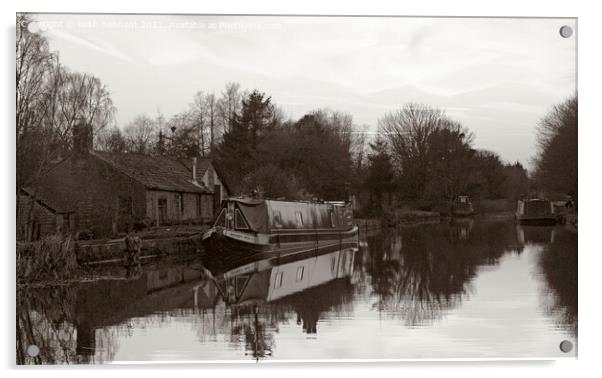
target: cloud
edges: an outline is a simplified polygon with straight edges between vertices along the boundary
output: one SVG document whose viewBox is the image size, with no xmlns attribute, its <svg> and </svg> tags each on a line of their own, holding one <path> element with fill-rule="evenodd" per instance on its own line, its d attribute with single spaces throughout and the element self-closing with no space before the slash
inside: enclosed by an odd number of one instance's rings
<svg viewBox="0 0 602 378">
<path fill-rule="evenodd" d="M 52 29 L 49 34 L 53 37 L 59 38 L 85 48 L 91 49 L 127 62 L 133 62 L 132 58 L 123 52 L 115 48 L 112 44 L 107 41 L 97 37 L 95 40 L 84 38 L 67 31 L 66 29 Z"/>
</svg>

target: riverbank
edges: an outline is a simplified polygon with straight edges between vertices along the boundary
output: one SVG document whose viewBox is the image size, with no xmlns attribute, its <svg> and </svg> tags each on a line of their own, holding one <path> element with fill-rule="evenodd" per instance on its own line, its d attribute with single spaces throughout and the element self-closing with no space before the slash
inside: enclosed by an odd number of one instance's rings
<svg viewBox="0 0 602 378">
<path fill-rule="evenodd" d="M 89 278 L 91 270 L 95 267 L 108 265 L 126 267 L 135 267 L 139 265 L 156 259 L 198 255 L 202 252 L 201 239 L 206 227 L 202 226 L 179 226 L 160 229 L 154 229 L 114 239 L 80 240 L 76 241 L 69 237 L 57 235 L 49 236 L 35 242 L 17 242 L 16 249 L 16 262 L 17 284 L 21 285 L 50 282 L 56 284 Z"/>
</svg>

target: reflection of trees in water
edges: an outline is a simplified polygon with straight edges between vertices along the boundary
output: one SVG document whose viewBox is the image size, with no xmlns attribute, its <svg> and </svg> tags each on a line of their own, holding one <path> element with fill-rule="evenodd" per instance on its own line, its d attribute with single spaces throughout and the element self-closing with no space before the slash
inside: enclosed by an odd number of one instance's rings
<svg viewBox="0 0 602 378">
<path fill-rule="evenodd" d="M 260 314 L 261 309 L 256 306 L 252 306 L 236 311 L 236 316 L 232 319 L 233 323 L 231 330 L 231 341 L 238 343 L 244 343 L 245 349 L 253 358 L 258 359 L 267 357 L 272 355 L 272 348 L 274 343 L 273 332 L 269 331 L 275 327 L 268 326 L 265 320 L 266 316 Z"/>
<path fill-rule="evenodd" d="M 554 302 L 547 310 L 558 319 L 559 327 L 568 330 L 573 336 L 577 337 L 578 319 L 578 265 L 577 234 L 563 230 L 559 230 L 555 233 L 554 242 L 544 245 L 539 260 L 539 266 L 547 283 L 548 294 L 552 294 Z"/>
<path fill-rule="evenodd" d="M 57 364 L 102 362 L 113 359 L 116 348 L 115 337 L 121 330 L 117 327 L 109 330 L 105 329 L 107 326 L 121 323 L 126 319 L 122 311 L 132 302 L 146 293 L 146 279 L 130 280 L 118 280 L 91 281 L 61 286 L 49 286 L 40 288 L 19 290 L 17 294 L 17 362 L 32 364 L 48 363 Z M 27 358 L 26 353 L 26 346 L 35 343 L 40 349 L 40 358 Z M 98 344 L 102 344 L 102 349 L 98 349 Z"/>
<path fill-rule="evenodd" d="M 441 224 L 417 227 L 402 228 L 392 235 L 382 235 L 368 239 L 370 253 L 366 269 L 370 278 L 372 292 L 377 298 L 374 308 L 403 318 L 409 326 L 415 326 L 438 319 L 448 310 L 457 306 L 470 290 L 469 283 L 476 274 L 478 266 L 496 264 L 503 253 L 517 247 L 516 234 L 512 222 L 483 222 L 470 225 L 469 229 L 456 230 L 455 228 L 467 226 L 463 224 Z"/>
<path fill-rule="evenodd" d="M 218 332 L 228 333 L 229 342 L 235 347 L 243 344 L 248 355 L 258 359 L 271 356 L 275 347 L 274 333 L 278 332 L 281 324 L 289 324 L 293 322 L 302 327 L 302 331 L 307 334 L 319 334 L 318 322 L 324 312 L 333 312 L 337 318 L 352 313 L 351 301 L 353 294 L 353 288 L 349 278 L 340 278 L 329 282 L 282 298 L 272 302 L 249 305 L 236 305 L 225 308 L 216 308 L 200 312 L 197 333 L 200 340 L 205 340 L 209 334 L 214 338 Z"/>
<path fill-rule="evenodd" d="M 17 291 L 16 325 L 17 351 L 16 360 L 18 364 L 64 364 L 93 362 L 95 347 L 88 349 L 89 343 L 94 344 L 95 337 L 95 330 L 78 323 L 76 306 L 78 289 L 74 286 L 70 285 L 39 288 L 26 290 L 22 289 Z M 105 349 L 104 358 L 112 359 L 112 355 L 114 340 L 111 334 L 103 334 Z M 28 345 L 35 345 L 39 347 L 39 355 L 35 357 L 27 356 L 27 349 Z"/>
</svg>

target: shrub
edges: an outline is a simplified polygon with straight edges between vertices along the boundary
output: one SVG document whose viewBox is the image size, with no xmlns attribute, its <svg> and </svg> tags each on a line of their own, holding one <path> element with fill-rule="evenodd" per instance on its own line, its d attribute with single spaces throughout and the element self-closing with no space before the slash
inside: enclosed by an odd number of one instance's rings
<svg viewBox="0 0 602 378">
<path fill-rule="evenodd" d="M 17 242 L 16 255 L 17 282 L 28 282 L 55 279 L 65 279 L 73 276 L 77 271 L 79 267 L 77 262 L 74 242 L 71 238 L 58 235 L 53 235 L 36 242 Z"/>
</svg>

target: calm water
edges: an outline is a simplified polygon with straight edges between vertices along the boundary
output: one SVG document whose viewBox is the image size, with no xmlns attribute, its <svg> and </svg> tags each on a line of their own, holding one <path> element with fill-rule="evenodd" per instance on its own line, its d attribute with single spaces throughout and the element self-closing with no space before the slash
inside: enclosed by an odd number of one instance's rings
<svg viewBox="0 0 602 378">
<path fill-rule="evenodd" d="M 17 361 L 21 363 L 102 363 L 136 361 L 232 360 L 390 358 L 539 358 L 576 356 L 576 348 L 566 354 L 558 350 L 561 340 L 577 341 L 577 235 L 559 227 L 518 227 L 511 221 L 466 220 L 461 222 L 415 226 L 363 235 L 359 250 L 346 250 L 315 257 L 243 266 L 216 281 L 206 279 L 198 261 L 144 266 L 143 271 L 127 272 L 129 278 L 95 281 L 59 287 L 18 291 L 17 345 L 25 346 L 34 343 L 42 350 L 37 358 L 26 357 L 18 346 Z M 127 276 L 122 272 L 109 272 L 115 276 Z"/>
</svg>

